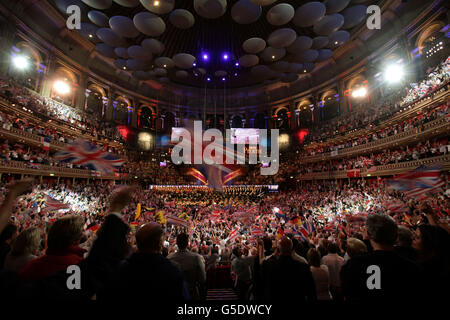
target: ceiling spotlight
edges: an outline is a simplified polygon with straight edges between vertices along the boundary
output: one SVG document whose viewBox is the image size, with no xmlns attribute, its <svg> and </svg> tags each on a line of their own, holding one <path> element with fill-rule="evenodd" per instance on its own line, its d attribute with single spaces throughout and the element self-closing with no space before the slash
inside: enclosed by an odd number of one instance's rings
<svg viewBox="0 0 450 320">
<path fill-rule="evenodd" d="M 93 38 L 93 35 L 91 34 L 89 34 L 89 38 Z"/>
<path fill-rule="evenodd" d="M 222 81 L 225 81 L 227 79 L 224 77 L 223 76 Z"/>
<path fill-rule="evenodd" d="M 124 65 L 123 70 L 126 70 L 126 67 Z"/>
<path fill-rule="evenodd" d="M 229 57 L 228 53 L 224 53 L 223 56 L 223 60 L 227 61 L 229 58 Z"/>
<path fill-rule="evenodd" d="M 234 76 L 237 76 L 239 74 L 235 73 Z"/>
<path fill-rule="evenodd" d="M 162 66 L 165 68 L 168 66 L 165 64 Z"/>
<path fill-rule="evenodd" d="M 236 62 L 235 65 L 237 68 L 239 66 L 239 62 Z"/>
<path fill-rule="evenodd" d="M 308 71 L 305 69 L 304 72 L 305 73 Z"/>
<path fill-rule="evenodd" d="M 198 73 L 193 74 L 197 77 L 198 77 Z"/>
<path fill-rule="evenodd" d="M 387 67 L 384 74 L 384 77 L 387 82 L 392 83 L 400 82 L 403 77 L 404 73 L 403 66 L 398 64 L 392 64 Z"/>
<path fill-rule="evenodd" d="M 364 87 L 362 87 L 357 89 L 352 92 L 352 97 L 365 97 L 367 94 L 367 89 Z"/>
<path fill-rule="evenodd" d="M 208 82 L 212 80 L 211 79 L 210 77 L 207 77 L 207 80 Z"/>
<path fill-rule="evenodd" d="M 339 44 L 338 43 L 338 41 L 335 41 L 335 45 Z"/>
<path fill-rule="evenodd" d="M 160 5 L 160 1 L 156 0 L 153 2 L 154 7 L 155 6 L 159 6 Z"/>
<path fill-rule="evenodd" d="M 197 65 L 195 61 L 193 64 L 193 67 L 196 67 Z"/>
<path fill-rule="evenodd" d="M 203 53 L 202 56 L 203 60 L 205 61 L 209 60 L 209 55 L 207 53 Z"/>
<path fill-rule="evenodd" d="M 275 57 L 276 56 L 272 55 L 272 59 L 275 59 Z"/>
<path fill-rule="evenodd" d="M 56 92 L 63 95 L 67 94 L 70 92 L 70 88 L 69 86 L 66 82 L 59 80 L 54 83 L 53 87 Z"/>
<path fill-rule="evenodd" d="M 29 60 L 26 57 L 22 56 L 15 56 L 12 61 L 15 67 L 20 70 L 23 70 L 27 68 L 29 64 Z"/>
</svg>

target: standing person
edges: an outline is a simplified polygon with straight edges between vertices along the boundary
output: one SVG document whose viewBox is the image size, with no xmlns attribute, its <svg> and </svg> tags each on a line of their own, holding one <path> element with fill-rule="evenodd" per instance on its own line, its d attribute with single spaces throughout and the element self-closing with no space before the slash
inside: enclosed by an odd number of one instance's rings
<svg viewBox="0 0 450 320">
<path fill-rule="evenodd" d="M 231 271 L 235 273 L 237 277 L 236 284 L 236 289 L 238 296 L 240 300 L 246 300 L 248 290 L 250 286 L 252 277 L 251 272 L 251 268 L 248 261 L 243 256 L 242 258 L 242 253 L 239 247 L 235 247 L 233 250 L 233 257 L 231 265 Z"/>
<path fill-rule="evenodd" d="M 17 228 L 14 224 L 10 223 L 8 223 L 0 234 L 0 270 L 4 268 L 4 265 L 6 258 L 10 252 L 12 244 L 17 236 Z"/>
<path fill-rule="evenodd" d="M 206 281 L 206 275 L 204 258 L 200 254 L 192 252 L 187 249 L 189 242 L 189 237 L 186 233 L 182 233 L 177 236 L 177 241 L 178 251 L 169 255 L 168 259 L 177 265 L 183 273 L 183 277 L 188 285 L 191 298 L 195 300 L 200 300 L 203 295 L 203 287 Z"/>
<path fill-rule="evenodd" d="M 340 274 L 342 266 L 344 263 L 344 258 L 338 255 L 338 246 L 333 242 L 329 242 L 327 248 L 328 254 L 323 257 L 321 263 L 327 266 L 328 268 L 330 280 L 330 290 L 334 300 L 340 301 L 342 298 L 341 287 Z"/>
<path fill-rule="evenodd" d="M 41 236 L 41 232 L 37 227 L 32 227 L 21 232 L 14 242 L 12 249 L 5 259 L 4 269 L 11 271 L 18 272 L 30 261 L 36 258 L 40 248 Z"/>
<path fill-rule="evenodd" d="M 184 287 L 183 275 L 179 268 L 161 254 L 164 241 L 164 231 L 158 223 L 152 222 L 140 227 L 136 234 L 137 252 L 135 253 L 122 264 L 114 276 L 110 277 L 109 281 L 102 292 L 98 296 L 98 300 L 103 300 L 123 302 L 126 301 L 134 303 L 138 302 L 152 303 L 159 302 L 174 303 L 178 303 L 187 299 L 188 295 Z"/>
<path fill-rule="evenodd" d="M 321 259 L 320 254 L 317 249 L 313 248 L 308 250 L 307 256 L 310 267 L 314 280 L 316 290 L 317 300 L 331 300 L 331 294 L 329 288 L 329 278 L 328 267 L 321 263 Z"/>
<path fill-rule="evenodd" d="M 314 281 L 312 274 L 308 265 L 298 261 L 292 258 L 293 243 L 288 237 L 282 237 L 278 244 L 277 252 L 274 254 L 278 257 L 264 261 L 263 266 L 263 275 L 265 286 L 265 299 L 268 301 L 294 301 L 298 302 L 305 301 L 312 301 L 316 300 L 316 293 Z"/>
<path fill-rule="evenodd" d="M 420 270 L 417 264 L 401 256 L 395 252 L 394 245 L 397 239 L 398 228 L 393 219 L 389 216 L 382 214 L 373 214 L 368 216 L 366 223 L 366 233 L 372 247 L 373 251 L 369 253 L 353 257 L 343 266 L 341 274 L 343 292 L 344 296 L 347 301 L 396 301 L 400 300 L 410 301 L 417 299 L 422 284 Z"/>
</svg>

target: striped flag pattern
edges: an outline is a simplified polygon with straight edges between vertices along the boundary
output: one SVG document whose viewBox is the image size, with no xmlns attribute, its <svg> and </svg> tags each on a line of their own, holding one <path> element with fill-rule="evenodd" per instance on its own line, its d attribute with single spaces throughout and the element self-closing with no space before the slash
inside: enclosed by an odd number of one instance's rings
<svg viewBox="0 0 450 320">
<path fill-rule="evenodd" d="M 188 228 L 189 226 L 189 222 L 181 218 L 174 216 L 167 216 L 166 219 L 167 223 L 168 223 L 172 224 L 177 225 Z"/>
<path fill-rule="evenodd" d="M 47 195 L 44 197 L 46 198 L 45 207 L 47 211 L 53 211 L 65 209 L 69 209 L 70 207 L 69 205 L 54 199 Z"/>
</svg>

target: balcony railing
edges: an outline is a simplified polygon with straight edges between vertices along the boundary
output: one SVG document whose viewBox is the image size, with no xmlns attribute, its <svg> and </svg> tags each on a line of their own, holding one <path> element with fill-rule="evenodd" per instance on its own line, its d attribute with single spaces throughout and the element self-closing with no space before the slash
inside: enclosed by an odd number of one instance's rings
<svg viewBox="0 0 450 320">
<path fill-rule="evenodd" d="M 31 167 L 29 163 L 18 161 L 6 161 L 2 159 L 0 162 L 0 173 L 19 174 L 38 176 L 52 176 L 59 177 L 82 178 L 95 178 L 109 180 L 118 180 L 123 179 L 123 176 L 108 175 L 108 176 L 94 176 L 91 170 L 83 169 L 79 169 L 60 167 L 41 164 L 36 165 L 36 168 Z"/>
<path fill-rule="evenodd" d="M 386 120 L 381 122 L 379 126 L 361 129 L 356 129 L 345 134 L 344 136 L 340 135 L 335 136 L 328 139 L 324 142 L 316 142 L 309 145 L 308 148 L 318 147 L 322 145 L 335 144 L 344 141 L 352 140 L 358 137 L 371 133 L 376 132 L 391 125 L 412 117 L 417 114 L 417 112 L 423 109 L 446 102 L 450 97 L 450 90 L 444 90 L 448 83 L 442 88 L 434 92 L 429 95 L 402 108 L 407 108 L 402 112 L 398 112 L 393 116 Z"/>
<path fill-rule="evenodd" d="M 407 131 L 364 144 L 359 145 L 338 150 L 338 154 L 334 156 L 329 152 L 302 158 L 301 163 L 306 163 L 336 159 L 373 151 L 385 148 L 394 144 L 399 145 L 417 139 L 417 140 L 426 138 L 435 134 L 450 130 L 450 117 L 440 117 L 421 126 L 421 131 L 416 133 L 416 128 L 413 128 Z"/>
<path fill-rule="evenodd" d="M 428 166 L 439 164 L 442 164 L 442 170 L 450 170 L 450 154 L 434 157 L 393 164 L 375 166 L 373 170 L 372 167 L 370 171 L 366 168 L 360 168 L 360 177 L 379 176 L 388 176 L 397 174 L 414 169 L 421 165 Z M 297 179 L 302 180 L 317 180 L 340 179 L 348 177 L 347 172 L 349 170 L 337 170 L 335 171 L 308 173 L 303 175 L 297 176 Z"/>
</svg>

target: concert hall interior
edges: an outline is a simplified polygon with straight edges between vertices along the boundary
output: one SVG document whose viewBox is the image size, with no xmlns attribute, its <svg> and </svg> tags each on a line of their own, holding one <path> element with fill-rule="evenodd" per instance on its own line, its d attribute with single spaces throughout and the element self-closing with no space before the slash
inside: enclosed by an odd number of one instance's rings
<svg viewBox="0 0 450 320">
<path fill-rule="evenodd" d="M 10 300 L 141 302 L 163 308 L 167 303 L 177 307 L 172 315 L 212 316 L 254 313 L 260 317 L 271 317 L 283 307 L 331 302 L 338 304 L 404 301 L 408 304 L 447 298 L 450 284 L 450 39 L 450 10 L 445 0 L 51 0 L 0 0 L 0 298 Z M 237 308 L 206 308 L 211 305 L 229 306 L 231 301 Z M 258 305 L 255 310 L 240 307 Z"/>
</svg>

